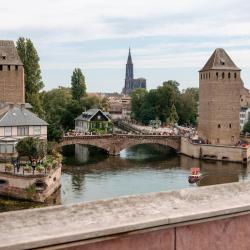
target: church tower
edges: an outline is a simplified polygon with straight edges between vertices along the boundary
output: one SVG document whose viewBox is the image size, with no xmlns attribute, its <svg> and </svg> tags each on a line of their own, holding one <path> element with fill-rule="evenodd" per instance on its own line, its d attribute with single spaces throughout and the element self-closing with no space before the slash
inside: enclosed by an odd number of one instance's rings
<svg viewBox="0 0 250 250">
<path fill-rule="evenodd" d="M 203 139 L 207 143 L 225 145 L 234 145 L 239 141 L 240 131 L 240 123 L 239 119 L 240 107 L 240 91 L 242 84 L 240 73 L 241 70 L 237 67 L 225 51 L 224 49 L 220 48 L 216 49 L 203 68 L 199 72 L 199 118 L 198 131 L 199 137 Z"/>
<path fill-rule="evenodd" d="M 127 95 L 134 91 L 135 89 L 142 88 L 146 88 L 146 79 L 142 78 L 134 79 L 133 65 L 130 48 L 129 47 L 129 52 L 126 65 L 125 82 L 124 89 L 123 87 L 122 94 Z"/>
<path fill-rule="evenodd" d="M 126 80 L 131 79 L 135 78 L 134 77 L 133 72 L 133 66 L 131 54 L 130 48 L 129 47 L 129 51 L 126 67 L 126 74 L 125 78 Z"/>
</svg>

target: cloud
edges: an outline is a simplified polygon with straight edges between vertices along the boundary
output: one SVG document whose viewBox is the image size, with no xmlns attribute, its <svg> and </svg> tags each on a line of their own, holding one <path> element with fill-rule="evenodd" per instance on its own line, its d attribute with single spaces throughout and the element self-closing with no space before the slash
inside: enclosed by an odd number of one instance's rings
<svg viewBox="0 0 250 250">
<path fill-rule="evenodd" d="M 38 50 L 41 60 L 42 69 L 44 72 L 51 71 L 65 70 L 69 71 L 75 67 L 79 67 L 90 70 L 90 75 L 100 69 L 124 69 L 127 55 L 127 48 L 131 44 L 135 68 L 140 69 L 191 67 L 200 68 L 205 62 L 216 47 L 225 47 L 229 53 L 240 67 L 250 67 L 250 12 L 250 2 L 246 0 L 225 0 L 215 1 L 181 0 L 177 1 L 167 0 L 136 0 L 132 1 L 116 0 L 47 0 L 39 1 L 25 0 L 21 1 L 14 0 L 10 1 L 1 1 L 0 34 L 1 39 L 11 39 L 15 40 L 20 36 L 30 37 Z M 45 76 L 49 83 L 55 80 L 56 76 L 51 77 Z M 112 78 L 112 74 L 101 76 L 108 81 Z"/>
</svg>

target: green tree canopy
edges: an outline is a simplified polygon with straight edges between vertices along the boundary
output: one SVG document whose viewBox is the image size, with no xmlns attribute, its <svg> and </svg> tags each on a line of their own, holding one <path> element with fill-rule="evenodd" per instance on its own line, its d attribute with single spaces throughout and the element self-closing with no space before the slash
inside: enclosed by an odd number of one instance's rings
<svg viewBox="0 0 250 250">
<path fill-rule="evenodd" d="M 244 125 L 243 129 L 243 133 L 247 133 L 245 132 L 250 133 L 250 122 L 248 122 Z"/>
<path fill-rule="evenodd" d="M 181 93 L 179 89 L 179 83 L 172 80 L 163 82 L 163 84 L 156 89 L 153 89 L 148 92 L 144 89 L 138 89 L 131 93 L 132 101 L 132 117 L 138 121 L 144 124 L 149 124 L 150 120 L 159 119 L 163 123 L 169 123 L 173 124 L 179 121 L 181 125 L 186 123 L 196 125 L 196 120 L 198 105 L 198 88 L 189 88 Z"/>
<path fill-rule="evenodd" d="M 40 91 L 44 86 L 43 82 L 42 81 L 41 72 L 39 62 L 39 57 L 37 51 L 34 46 L 31 40 L 27 38 L 21 37 L 17 40 L 17 50 L 21 60 L 22 60 L 24 67 L 24 71 L 25 77 L 24 75 L 25 83 L 25 96 L 26 102 L 30 103 L 33 107 L 34 112 L 41 116 L 43 115 L 43 111 L 39 93 Z"/>
<path fill-rule="evenodd" d="M 85 78 L 83 74 L 82 73 L 81 69 L 77 68 L 75 69 L 74 70 L 71 79 L 71 84 L 72 96 L 74 100 L 80 101 L 81 97 L 85 96 L 86 94 L 86 89 Z"/>
<path fill-rule="evenodd" d="M 16 150 L 17 150 L 19 156 L 27 156 L 31 162 L 34 159 L 38 161 L 44 158 L 47 152 L 47 143 L 44 141 L 37 138 L 31 137 L 26 137 L 26 138 L 19 140 L 16 146 Z"/>
</svg>

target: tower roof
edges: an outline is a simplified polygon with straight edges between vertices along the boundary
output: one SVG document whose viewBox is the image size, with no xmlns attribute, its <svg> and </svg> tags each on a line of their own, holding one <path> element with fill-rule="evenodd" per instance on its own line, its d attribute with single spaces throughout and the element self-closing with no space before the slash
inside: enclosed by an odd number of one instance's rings
<svg viewBox="0 0 250 250">
<path fill-rule="evenodd" d="M 18 54 L 17 50 L 13 41 L 4 40 L 0 40 L 0 65 L 23 65 L 23 64 Z"/>
<path fill-rule="evenodd" d="M 240 70 L 235 64 L 223 48 L 217 48 L 213 53 L 205 65 L 200 71 L 215 70 Z"/>
<path fill-rule="evenodd" d="M 129 52 L 127 62 L 127 64 L 133 64 L 132 61 L 131 52 L 129 47 Z"/>
</svg>

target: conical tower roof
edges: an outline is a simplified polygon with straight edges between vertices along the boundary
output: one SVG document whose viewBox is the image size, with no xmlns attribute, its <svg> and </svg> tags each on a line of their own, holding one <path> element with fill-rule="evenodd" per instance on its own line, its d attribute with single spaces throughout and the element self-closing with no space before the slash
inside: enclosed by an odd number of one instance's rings
<svg viewBox="0 0 250 250">
<path fill-rule="evenodd" d="M 132 61 L 131 52 L 129 47 L 129 52 L 127 62 L 127 64 L 133 64 Z"/>
<path fill-rule="evenodd" d="M 200 71 L 215 70 L 240 70 L 235 64 L 223 48 L 217 48 L 209 59 L 205 65 Z"/>
</svg>

